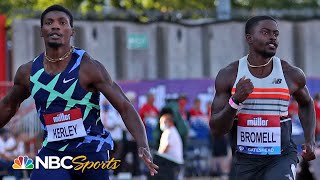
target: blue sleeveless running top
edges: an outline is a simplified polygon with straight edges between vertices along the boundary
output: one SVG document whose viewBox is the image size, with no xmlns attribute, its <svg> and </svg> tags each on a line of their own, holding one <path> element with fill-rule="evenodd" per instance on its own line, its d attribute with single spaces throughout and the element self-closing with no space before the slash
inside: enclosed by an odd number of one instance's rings
<svg viewBox="0 0 320 180">
<path fill-rule="evenodd" d="M 44 140 L 42 146 L 48 148 L 55 150 L 69 152 L 99 152 L 113 149 L 113 142 L 110 133 L 104 128 L 100 118 L 99 93 L 95 93 L 89 92 L 82 88 L 79 82 L 79 72 L 81 61 L 85 53 L 85 51 L 81 49 L 75 48 L 72 54 L 72 58 L 64 71 L 55 75 L 46 74 L 43 64 L 44 58 L 44 53 L 41 54 L 33 60 L 32 69 L 30 77 L 30 91 L 35 101 L 36 107 L 44 132 Z M 77 115 L 71 114 L 71 117 L 73 117 L 84 126 L 83 131 L 86 135 L 79 137 L 68 139 L 66 139 L 77 133 L 75 128 L 77 124 L 69 127 L 67 126 L 63 127 L 61 122 L 76 122 L 71 120 L 69 115 L 65 113 L 73 110 L 77 111 Z M 52 123 L 55 124 L 55 129 L 52 130 L 52 125 L 46 120 L 46 116 L 52 116 Z M 48 134 L 57 140 L 52 141 L 48 139 Z M 49 126 L 51 130 L 49 132 Z"/>
</svg>

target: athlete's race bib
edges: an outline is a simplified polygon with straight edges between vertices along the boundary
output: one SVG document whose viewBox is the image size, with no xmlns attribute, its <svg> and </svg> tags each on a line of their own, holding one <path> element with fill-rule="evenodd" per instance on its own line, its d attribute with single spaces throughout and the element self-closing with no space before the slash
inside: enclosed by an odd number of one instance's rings
<svg viewBox="0 0 320 180">
<path fill-rule="evenodd" d="M 63 140 L 76 138 L 86 136 L 87 134 L 84 127 L 83 123 L 81 110 L 77 108 L 78 109 L 74 109 L 67 111 L 55 113 L 44 115 L 45 122 L 48 134 L 47 137 L 47 141 L 50 142 Z"/>
<path fill-rule="evenodd" d="M 238 152 L 249 154 L 262 155 L 274 155 L 281 154 L 281 137 L 280 120 L 280 116 L 266 115 L 258 115 L 238 114 L 237 140 L 237 148 Z"/>
</svg>

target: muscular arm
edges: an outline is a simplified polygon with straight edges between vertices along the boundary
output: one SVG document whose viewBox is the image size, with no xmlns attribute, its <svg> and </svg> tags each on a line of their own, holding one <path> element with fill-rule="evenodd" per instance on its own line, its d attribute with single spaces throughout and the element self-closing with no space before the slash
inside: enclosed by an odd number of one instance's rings
<svg viewBox="0 0 320 180">
<path fill-rule="evenodd" d="M 304 132 L 305 142 L 310 142 L 315 141 L 315 124 L 316 126 L 314 104 L 312 99 L 309 94 L 307 87 L 305 85 L 305 87 L 298 91 L 294 93 L 294 97 L 297 101 L 299 105 L 299 118 L 301 122 Z"/>
<path fill-rule="evenodd" d="M 301 120 L 302 127 L 304 131 L 305 142 L 303 146 L 302 156 L 305 160 L 309 161 L 315 159 L 315 123 L 316 125 L 315 115 L 314 104 L 306 86 L 306 78 L 302 70 L 296 67 L 292 66 L 288 63 L 286 61 L 282 61 L 282 66 L 286 81 L 290 91 L 290 94 L 295 98 L 298 103 L 299 107 L 299 113 L 298 111 L 300 122 Z"/>
<path fill-rule="evenodd" d="M 22 66 L 18 69 L 14 79 L 14 83 L 13 87 L 9 90 L 8 94 L 0 101 L 0 128 L 4 127 L 10 120 L 15 114 L 20 106 L 21 103 L 30 96 L 29 85 L 28 87 L 29 83 L 30 69 L 31 65 L 29 63 Z"/>
<path fill-rule="evenodd" d="M 145 129 L 141 119 L 137 112 L 124 94 L 121 88 L 111 78 L 109 74 L 102 64 L 99 62 L 88 58 L 84 60 L 83 64 L 80 70 L 80 77 L 85 81 L 90 82 L 85 84 L 87 84 L 103 94 L 110 102 L 120 114 L 126 126 L 129 131 L 133 136 L 137 143 L 139 147 L 143 147 L 149 149 L 147 141 Z M 92 69 L 96 69 L 93 72 Z"/>
<path fill-rule="evenodd" d="M 232 87 L 236 77 L 236 68 L 235 68 L 230 65 L 224 69 L 220 70 L 216 78 L 215 83 L 216 94 L 212 103 L 211 110 L 211 116 L 209 124 L 212 132 L 216 135 L 223 135 L 229 132 L 229 131 L 232 127 L 236 113 L 237 111 L 229 105 L 228 101 L 231 96 L 231 93 Z"/>
<path fill-rule="evenodd" d="M 120 114 L 127 128 L 132 135 L 136 141 L 138 145 L 138 147 L 142 147 L 147 148 L 149 149 L 147 140 L 146 135 L 145 128 L 140 117 L 135 109 L 128 99 L 126 97 L 121 89 L 118 85 L 117 83 L 113 82 L 112 85 L 112 89 L 116 90 L 121 95 L 118 97 L 113 97 L 106 96 L 117 110 Z M 122 102 L 116 102 L 120 100 L 120 98 Z M 113 98 L 115 100 L 110 100 Z"/>
<path fill-rule="evenodd" d="M 122 91 L 118 84 L 113 81 L 107 71 L 102 64 L 97 61 L 91 59 L 87 57 L 82 61 L 80 69 L 80 84 L 84 85 L 85 88 L 101 92 L 107 98 L 120 114 L 127 128 L 132 135 L 136 141 L 138 145 L 138 152 L 139 156 L 143 159 L 149 170 L 151 175 L 159 173 L 155 170 L 159 168 L 157 165 L 153 164 L 147 140 L 145 129 L 141 119 L 137 112 Z"/>
<path fill-rule="evenodd" d="M 304 131 L 305 141 L 306 142 L 314 142 L 315 140 L 315 128 L 316 124 L 315 115 L 314 104 L 312 99 L 306 86 L 306 79 L 304 74 L 299 68 L 293 67 L 288 67 L 291 68 L 287 71 L 286 76 L 290 78 L 289 83 L 292 90 L 292 95 L 298 103 L 299 105 L 299 112 L 298 112 L 301 123 Z"/>
</svg>

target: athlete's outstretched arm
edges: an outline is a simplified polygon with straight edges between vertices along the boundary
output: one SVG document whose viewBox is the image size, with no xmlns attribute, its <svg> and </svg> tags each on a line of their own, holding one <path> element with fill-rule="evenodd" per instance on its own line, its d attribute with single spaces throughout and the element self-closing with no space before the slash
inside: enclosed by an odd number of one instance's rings
<svg viewBox="0 0 320 180">
<path fill-rule="evenodd" d="M 296 73 L 292 73 L 296 81 L 297 90 L 292 94 L 294 98 L 295 98 L 299 105 L 299 118 L 301 122 L 304 132 L 305 142 L 304 147 L 304 151 L 302 155 L 305 160 L 311 160 L 315 159 L 314 148 L 315 150 L 315 128 L 316 124 L 315 115 L 314 104 L 312 99 L 306 86 L 306 79 L 304 73 L 299 69 L 297 68 L 295 69 Z"/>
<path fill-rule="evenodd" d="M 216 91 L 215 96 L 212 103 L 211 110 L 211 116 L 209 124 L 212 132 L 215 135 L 223 135 L 229 132 L 232 127 L 237 110 L 233 108 L 229 105 L 228 101 L 231 96 L 232 85 L 231 83 L 235 81 L 230 78 L 230 70 L 227 69 L 228 67 L 227 68 L 220 70 L 215 80 L 215 87 Z"/>
<path fill-rule="evenodd" d="M 132 134 L 138 145 L 139 151 L 139 156 L 142 158 L 149 169 L 151 176 L 157 173 L 156 169 L 159 167 L 157 165 L 153 164 L 152 159 L 149 148 L 146 135 L 145 128 L 140 117 L 137 112 L 133 106 L 127 98 L 121 89 L 111 78 L 108 72 L 100 62 L 93 60 L 89 60 L 85 65 L 84 69 L 86 69 L 86 75 L 91 81 L 93 86 L 105 96 L 120 114 L 128 130 Z M 92 71 L 93 68 L 96 71 Z"/>
<path fill-rule="evenodd" d="M 4 127 L 10 120 L 15 114 L 20 106 L 21 103 L 30 96 L 30 93 L 28 85 L 27 87 L 28 82 L 26 81 L 28 81 L 27 77 L 29 77 L 28 69 L 27 65 L 22 65 L 17 71 L 14 79 L 14 83 L 13 87 L 9 90 L 8 94 L 0 101 L 0 128 Z"/>
</svg>

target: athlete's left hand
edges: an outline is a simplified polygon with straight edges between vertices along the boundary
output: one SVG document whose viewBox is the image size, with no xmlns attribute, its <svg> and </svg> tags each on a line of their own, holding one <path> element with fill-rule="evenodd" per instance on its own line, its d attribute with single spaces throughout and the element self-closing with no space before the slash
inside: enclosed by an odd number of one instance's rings
<svg viewBox="0 0 320 180">
<path fill-rule="evenodd" d="M 302 156 L 304 160 L 309 161 L 314 160 L 315 158 L 315 142 L 313 141 L 311 142 L 307 142 L 304 144 L 303 145 L 303 149 Z"/>
<path fill-rule="evenodd" d="M 139 155 L 139 156 L 144 162 L 148 168 L 150 172 L 151 176 L 153 176 L 158 173 L 156 169 L 160 169 L 159 168 L 156 164 L 153 163 L 151 154 L 150 153 L 148 149 L 143 147 L 139 147 L 138 151 Z"/>
</svg>

